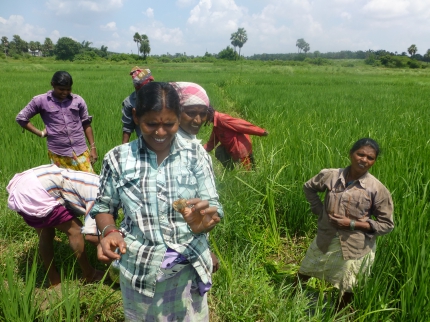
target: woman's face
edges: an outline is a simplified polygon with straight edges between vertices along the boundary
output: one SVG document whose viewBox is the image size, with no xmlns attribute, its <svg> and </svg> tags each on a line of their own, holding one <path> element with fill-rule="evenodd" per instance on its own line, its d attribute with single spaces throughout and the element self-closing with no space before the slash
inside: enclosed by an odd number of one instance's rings
<svg viewBox="0 0 430 322">
<path fill-rule="evenodd" d="M 72 88 L 71 86 L 54 85 L 50 84 L 53 86 L 53 96 L 59 100 L 62 101 L 68 97 L 70 95 Z"/>
<path fill-rule="evenodd" d="M 153 151 L 159 156 L 170 152 L 171 143 L 179 127 L 179 119 L 173 110 L 164 108 L 160 111 L 150 111 L 139 117 L 136 116 L 134 108 L 133 111 L 133 116 L 134 122 L 138 125 L 141 130 L 143 138 L 148 148 Z"/>
<path fill-rule="evenodd" d="M 360 177 L 363 175 L 372 167 L 376 160 L 376 153 L 374 149 L 370 146 L 364 146 L 351 153 L 350 152 L 351 169 L 352 173 Z"/>
<path fill-rule="evenodd" d="M 208 114 L 208 108 L 204 105 L 194 105 L 192 106 L 188 106 L 184 107 L 181 116 L 180 127 L 186 132 L 193 135 L 197 135 L 202 125 L 206 122 Z"/>
</svg>

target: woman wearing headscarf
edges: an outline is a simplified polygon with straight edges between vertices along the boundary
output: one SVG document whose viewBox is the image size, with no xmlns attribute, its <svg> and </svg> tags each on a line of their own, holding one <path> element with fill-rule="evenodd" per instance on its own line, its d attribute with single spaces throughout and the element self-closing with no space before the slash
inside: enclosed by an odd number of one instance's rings
<svg viewBox="0 0 430 322">
<path fill-rule="evenodd" d="M 138 138 L 140 136 L 141 132 L 138 126 L 134 123 L 133 118 L 132 111 L 135 106 L 136 102 L 136 92 L 143 86 L 154 80 L 154 78 L 150 70 L 136 66 L 131 69 L 130 73 L 135 90 L 127 97 L 123 100 L 122 105 L 122 116 L 123 130 L 122 143 L 126 143 L 129 142 L 131 134 L 135 131 Z"/>
<path fill-rule="evenodd" d="M 209 115 L 208 119 L 210 123 L 213 123 L 213 129 L 210 138 L 204 147 L 207 152 L 212 151 L 216 146 L 215 157 L 228 169 L 234 169 L 234 163 L 240 164 L 247 170 L 251 170 L 254 166 L 254 160 L 250 135 L 263 136 L 267 136 L 269 132 L 249 122 L 239 118 L 235 118 L 227 114 L 216 111 L 211 107 L 209 110 Z"/>
</svg>

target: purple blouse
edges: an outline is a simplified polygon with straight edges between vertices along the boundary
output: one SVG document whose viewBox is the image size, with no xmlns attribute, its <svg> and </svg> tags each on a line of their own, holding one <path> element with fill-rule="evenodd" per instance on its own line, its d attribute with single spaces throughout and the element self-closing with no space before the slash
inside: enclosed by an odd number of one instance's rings
<svg viewBox="0 0 430 322">
<path fill-rule="evenodd" d="M 80 155 L 88 149 L 86 142 L 85 134 L 83 130 L 83 125 L 91 123 L 93 117 L 88 115 L 88 110 L 84 99 L 78 95 L 72 94 L 61 102 L 56 99 L 52 94 L 52 89 L 46 93 L 34 97 L 25 108 L 20 111 L 15 120 L 22 126 L 28 123 L 33 116 L 39 113 L 46 127 L 47 133 L 47 140 L 48 150 L 58 155 L 72 157 L 74 151 L 76 155 Z"/>
</svg>

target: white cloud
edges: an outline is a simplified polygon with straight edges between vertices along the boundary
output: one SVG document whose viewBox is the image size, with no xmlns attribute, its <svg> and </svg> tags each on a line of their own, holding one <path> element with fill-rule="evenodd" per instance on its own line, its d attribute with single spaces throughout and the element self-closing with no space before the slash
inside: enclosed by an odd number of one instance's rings
<svg viewBox="0 0 430 322">
<path fill-rule="evenodd" d="M 346 12 L 342 12 L 340 15 L 342 19 L 347 20 L 351 20 L 352 17 L 350 13 Z"/>
<path fill-rule="evenodd" d="M 152 8 L 148 8 L 144 13 L 148 18 L 153 18 L 154 16 L 154 10 Z"/>
<path fill-rule="evenodd" d="M 195 4 L 195 0 L 177 0 L 176 3 L 177 6 L 182 8 L 183 7 L 187 7 L 193 4 L 194 2 Z"/>
<path fill-rule="evenodd" d="M 60 37 L 60 32 L 57 30 L 55 30 L 51 32 L 50 37 L 53 42 L 57 42 L 58 40 L 61 36 Z"/>
<path fill-rule="evenodd" d="M 137 32 L 140 34 L 146 34 L 150 41 L 152 48 L 154 43 L 158 43 L 167 44 L 171 45 L 171 47 L 183 45 L 183 32 L 178 28 L 169 28 L 165 27 L 162 23 L 158 22 L 154 22 L 150 25 L 144 24 L 136 26 L 132 26 L 128 29 L 131 31 L 130 38 Z"/>
<path fill-rule="evenodd" d="M 385 19 L 396 18 L 407 15 L 409 14 L 410 1 L 404 0 L 371 0 L 363 7 L 363 11 L 367 14 L 380 19 Z"/>
<path fill-rule="evenodd" d="M 66 15 L 78 12 L 80 13 L 91 12 L 107 12 L 117 10 L 123 6 L 124 0 L 80 0 L 76 1 L 74 0 L 48 0 L 45 4 L 48 9 L 54 11 L 58 15 Z"/>
<path fill-rule="evenodd" d="M 120 38 L 119 34 L 116 32 L 115 31 L 112 35 L 112 37 L 116 39 Z"/>
<path fill-rule="evenodd" d="M 190 15 L 187 21 L 188 25 L 198 29 L 198 33 L 210 31 L 211 33 L 228 30 L 233 31 L 238 24 L 238 22 L 245 14 L 246 10 L 236 5 L 234 0 L 200 0 L 198 4 L 190 11 Z"/>
<path fill-rule="evenodd" d="M 3 35 L 19 35 L 23 40 L 28 41 L 40 41 L 40 42 L 44 40 L 46 36 L 46 32 L 44 28 L 26 23 L 24 17 L 20 15 L 12 15 L 7 19 L 0 16 L 0 33 L 3 37 Z"/>
<path fill-rule="evenodd" d="M 117 30 L 116 23 L 117 22 L 110 22 L 105 25 L 101 25 L 100 28 L 103 31 L 115 31 Z"/>
</svg>

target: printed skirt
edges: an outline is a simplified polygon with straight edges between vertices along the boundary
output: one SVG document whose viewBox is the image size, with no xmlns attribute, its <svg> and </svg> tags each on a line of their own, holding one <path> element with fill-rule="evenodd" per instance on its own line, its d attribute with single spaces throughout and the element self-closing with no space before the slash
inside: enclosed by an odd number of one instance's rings
<svg viewBox="0 0 430 322">
<path fill-rule="evenodd" d="M 95 173 L 93 169 L 92 165 L 90 161 L 90 155 L 88 150 L 82 154 L 78 156 L 73 152 L 73 157 L 57 155 L 48 150 L 48 156 L 52 164 L 56 164 L 55 165 L 61 168 L 65 168 L 73 170 L 87 172 L 91 173 Z"/>
<path fill-rule="evenodd" d="M 120 280 L 120 284 L 122 293 L 124 309 L 125 321 L 143 321 L 148 322 L 163 321 L 204 322 L 209 321 L 209 314 L 207 300 L 207 293 L 202 296 L 199 295 L 198 287 L 196 282 L 197 274 L 195 270 L 191 265 L 187 265 L 172 278 L 156 283 L 155 293 L 153 298 L 140 294 L 132 288 L 128 281 L 125 280 L 121 273 Z"/>
</svg>

